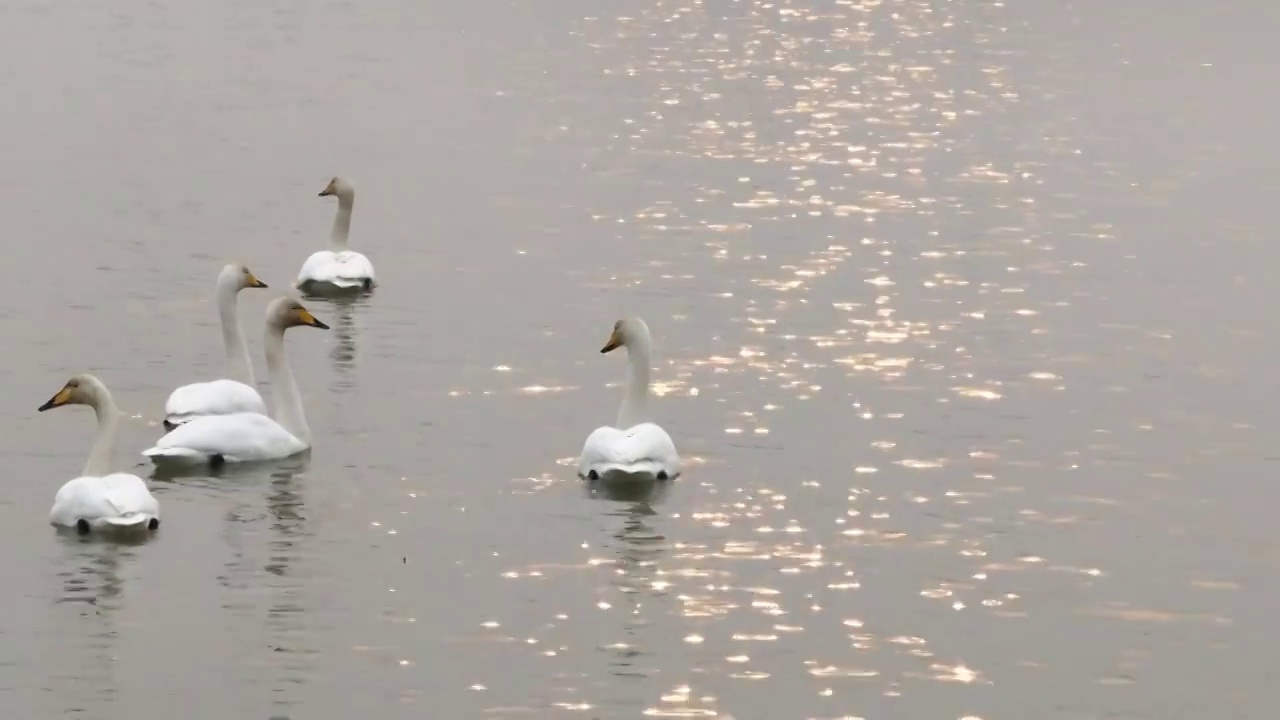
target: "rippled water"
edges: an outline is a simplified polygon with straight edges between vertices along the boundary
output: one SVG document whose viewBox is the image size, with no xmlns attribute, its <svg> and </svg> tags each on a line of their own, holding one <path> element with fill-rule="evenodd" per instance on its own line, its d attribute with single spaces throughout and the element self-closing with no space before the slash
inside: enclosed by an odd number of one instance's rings
<svg viewBox="0 0 1280 720">
<path fill-rule="evenodd" d="M 1274 47 L 1260 11 L 1141 2 L 1033 4 L 962 0 L 299 4 L 26 3 L 0 7 L 5 169 L 0 200 L 11 246 L 0 424 L 10 479 L 0 489 L 7 591 L 0 596 L 0 697 L 11 717 L 317 717 L 1096 718 L 1264 717 L 1280 697 L 1270 678 L 1276 581 L 1273 367 L 1270 201 L 1276 194 Z M 335 173 L 351 177 L 358 191 L 352 242 L 378 265 L 381 288 L 363 303 L 307 302 L 332 331 L 292 330 L 287 341 L 317 443 L 310 459 L 271 469 L 155 481 L 166 523 L 153 541 L 126 546 L 57 535 L 46 524 L 53 491 L 82 466 L 94 422 L 83 409 L 34 412 L 74 372 L 99 373 L 129 414 L 120 462 L 152 472 L 136 453 L 158 436 L 162 402 L 172 387 L 222 372 L 211 285 L 226 259 L 243 259 L 272 289 L 242 292 L 241 311 L 261 377 L 261 311 L 326 239 L 334 205 L 314 196 Z M 623 496 L 582 486 L 573 469 L 583 438 L 616 414 L 625 362 L 597 351 L 619 316 L 642 315 L 655 332 L 657 413 L 687 460 L 687 474 L 660 494 Z"/>
</svg>

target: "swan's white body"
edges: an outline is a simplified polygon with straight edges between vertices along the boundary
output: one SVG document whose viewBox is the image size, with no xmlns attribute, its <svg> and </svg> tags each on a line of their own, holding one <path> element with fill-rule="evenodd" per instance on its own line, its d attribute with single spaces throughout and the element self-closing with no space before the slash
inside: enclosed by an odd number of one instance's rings
<svg viewBox="0 0 1280 720">
<path fill-rule="evenodd" d="M 185 385 L 174 390 L 166 401 L 164 422 L 167 429 L 183 424 L 197 417 L 209 415 L 222 415 L 245 412 L 267 414 L 267 407 L 256 387 L 251 362 L 237 314 L 237 297 L 240 290 L 252 287 L 266 287 L 243 266 L 232 264 L 225 267 L 219 276 L 215 292 L 228 364 L 228 378 Z"/>
<path fill-rule="evenodd" d="M 338 199 L 338 207 L 331 233 L 329 250 L 318 251 L 309 256 L 300 270 L 295 286 L 305 290 L 335 290 L 339 291 L 370 290 L 377 285 L 373 266 L 365 255 L 348 249 L 348 244 L 355 191 L 345 179 L 334 177 L 319 196 L 335 195 Z"/>
<path fill-rule="evenodd" d="M 304 416 L 300 394 L 284 353 L 284 332 L 289 326 L 308 325 L 324 329 L 328 327 L 291 299 L 279 298 L 268 306 L 265 340 L 268 370 L 276 399 L 275 417 L 252 413 L 201 416 L 179 426 L 158 440 L 156 444 L 141 453 L 157 463 L 166 461 L 190 463 L 245 462 L 283 459 L 303 452 L 311 446 L 311 435 Z"/>
<path fill-rule="evenodd" d="M 160 514 L 159 503 L 151 493 L 145 481 L 135 475 L 111 471 L 120 414 L 109 392 L 101 382 L 91 375 L 81 375 L 74 378 L 39 410 L 43 411 L 66 404 L 87 404 L 94 408 L 98 421 L 98 431 L 82 475 L 67 482 L 57 491 L 50 515 L 50 523 L 56 527 L 75 528 L 82 532 L 111 530 L 120 531 L 155 529 L 159 524 Z"/>
<path fill-rule="evenodd" d="M 235 413 L 237 414 L 204 416 L 179 426 L 158 440 L 155 446 L 142 452 L 155 461 L 169 460 L 207 463 L 219 456 L 226 462 L 248 462 L 281 459 L 303 452 L 310 447 L 309 442 L 299 438 L 270 416 L 253 413 Z"/>
<path fill-rule="evenodd" d="M 80 520 L 84 520 L 91 530 L 148 530 L 153 519 L 159 521 L 159 503 L 139 476 L 125 473 L 112 473 L 104 476 L 81 476 L 67 482 L 58 490 L 50 516 L 50 524 L 60 527 L 77 528 Z"/>
<path fill-rule="evenodd" d="M 627 348 L 630 368 L 625 395 L 619 413 L 616 427 L 602 426 L 593 431 L 585 441 L 579 462 L 578 474 L 584 478 L 610 480 L 640 480 L 673 479 L 680 474 L 680 460 L 672 440 L 665 430 L 647 419 L 647 405 L 649 394 L 650 335 L 647 326 L 638 317 L 618 321 L 609 342 L 601 352 L 608 352 L 624 344 Z"/>
<path fill-rule="evenodd" d="M 672 440 L 666 431 L 654 423 L 648 422 L 635 425 L 625 430 L 607 426 L 599 427 L 589 435 L 582 450 L 579 474 L 587 478 L 593 470 L 599 478 L 607 480 L 624 477 L 645 480 L 654 480 L 664 473 L 666 478 L 673 478 L 679 474 L 679 458 Z"/>
<path fill-rule="evenodd" d="M 299 287 L 315 284 L 326 284 L 338 289 L 347 290 L 361 289 L 377 285 L 373 266 L 366 256 L 358 252 L 325 250 L 313 253 L 304 263 L 300 271 L 297 282 Z"/>
</svg>

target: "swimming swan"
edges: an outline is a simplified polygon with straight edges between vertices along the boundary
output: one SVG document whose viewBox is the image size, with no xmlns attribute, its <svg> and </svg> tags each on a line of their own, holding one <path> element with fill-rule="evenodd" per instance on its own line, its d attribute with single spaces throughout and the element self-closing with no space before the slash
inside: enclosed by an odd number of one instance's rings
<svg viewBox="0 0 1280 720">
<path fill-rule="evenodd" d="M 81 374 L 73 377 L 51 398 L 37 409 L 41 412 L 66 405 L 87 405 L 93 408 L 97 417 L 98 429 L 86 464 L 80 476 L 65 483 L 57 492 L 50 514 L 50 524 L 59 527 L 74 528 L 82 534 L 97 531 L 155 530 L 160 524 L 159 504 L 144 481 L 136 475 L 112 471 L 120 413 L 105 385 L 93 375 Z"/>
<path fill-rule="evenodd" d="M 377 284 L 372 263 L 362 254 L 348 249 L 348 239 L 355 196 L 354 188 L 344 178 L 334 177 L 318 196 L 335 195 L 338 199 L 338 207 L 331 234 L 330 249 L 316 252 L 305 261 L 294 286 L 304 291 L 335 291 L 372 290 Z"/>
<path fill-rule="evenodd" d="M 227 378 L 189 384 L 176 388 L 166 400 L 164 426 L 170 430 L 198 416 L 228 414 L 240 412 L 267 413 L 266 405 L 256 387 L 251 361 L 238 318 L 237 307 L 238 291 L 249 288 L 267 288 L 266 284 L 257 279 L 245 265 L 227 264 L 217 278 L 215 293 L 228 365 Z"/>
<path fill-rule="evenodd" d="M 266 313 L 265 347 L 268 370 L 276 407 L 274 417 L 253 413 L 201 416 L 181 425 L 159 439 L 155 445 L 141 452 L 158 464 L 167 461 L 220 465 L 226 462 L 242 462 L 283 459 L 305 451 L 311 446 L 311 435 L 304 416 L 301 398 L 285 355 L 284 334 L 289 327 L 304 326 L 328 329 L 327 325 L 316 318 L 298 302 L 288 297 L 281 297 L 269 303 Z"/>
<path fill-rule="evenodd" d="M 601 426 L 591 433 L 586 440 L 580 457 L 578 474 L 588 480 L 624 478 L 647 480 L 676 478 L 680 472 L 680 460 L 669 434 L 655 423 L 648 421 L 647 407 L 649 394 L 650 356 L 650 334 L 647 325 L 640 318 L 626 318 L 615 323 L 611 336 L 600 352 L 607 353 L 624 345 L 627 349 L 630 365 L 630 372 L 624 397 L 618 414 L 617 427 Z"/>
</svg>

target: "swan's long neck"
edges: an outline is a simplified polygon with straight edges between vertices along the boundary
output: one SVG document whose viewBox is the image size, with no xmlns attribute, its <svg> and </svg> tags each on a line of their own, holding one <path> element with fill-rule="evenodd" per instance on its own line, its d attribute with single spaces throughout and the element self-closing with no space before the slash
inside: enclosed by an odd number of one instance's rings
<svg viewBox="0 0 1280 720">
<path fill-rule="evenodd" d="M 120 412 L 108 392 L 100 391 L 92 404 L 98 423 L 98 429 L 82 474 L 86 476 L 99 477 L 110 474 L 113 470 L 116 441 L 120 419 Z"/>
<path fill-rule="evenodd" d="M 625 393 L 618 415 L 617 427 L 624 430 L 647 420 L 647 411 L 650 377 L 650 347 L 648 338 L 640 337 L 628 342 L 627 347 L 630 368 Z"/>
<path fill-rule="evenodd" d="M 219 282 L 217 289 L 217 301 L 222 333 L 227 356 L 229 377 L 256 388 L 249 352 L 240 325 L 237 308 L 238 287 L 232 282 Z"/>
<path fill-rule="evenodd" d="M 311 436 L 303 411 L 301 397 L 285 354 L 283 328 L 268 324 L 264 343 L 270 380 L 272 386 L 275 403 L 274 419 L 289 432 L 299 439 L 310 444 Z"/>
<path fill-rule="evenodd" d="M 338 195 L 338 208 L 331 233 L 330 250 L 336 253 L 347 250 L 354 202 L 354 191 L 347 191 Z"/>
</svg>

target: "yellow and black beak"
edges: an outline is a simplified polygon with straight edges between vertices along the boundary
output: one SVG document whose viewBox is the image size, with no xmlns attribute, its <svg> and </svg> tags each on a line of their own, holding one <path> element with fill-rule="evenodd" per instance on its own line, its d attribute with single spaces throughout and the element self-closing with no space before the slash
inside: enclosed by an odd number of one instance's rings
<svg viewBox="0 0 1280 720">
<path fill-rule="evenodd" d="M 304 308 L 297 311 L 299 321 L 305 325 L 321 329 L 330 329 L 328 325 L 316 318 L 312 313 Z"/>
<path fill-rule="evenodd" d="M 334 182 L 330 181 L 328 185 L 322 191 L 318 193 L 318 196 L 321 197 L 329 196 L 335 194 Z"/>
<path fill-rule="evenodd" d="M 67 404 L 71 399 L 72 392 L 70 387 L 65 386 L 46 402 L 38 408 L 39 413 L 45 411 Z"/>
<path fill-rule="evenodd" d="M 606 344 L 600 351 L 602 354 L 607 353 L 619 347 L 623 344 L 622 334 L 619 328 L 615 328 Z"/>
<path fill-rule="evenodd" d="M 251 273 L 249 273 L 249 287 L 254 288 L 268 288 L 268 285 L 257 278 Z"/>
</svg>

